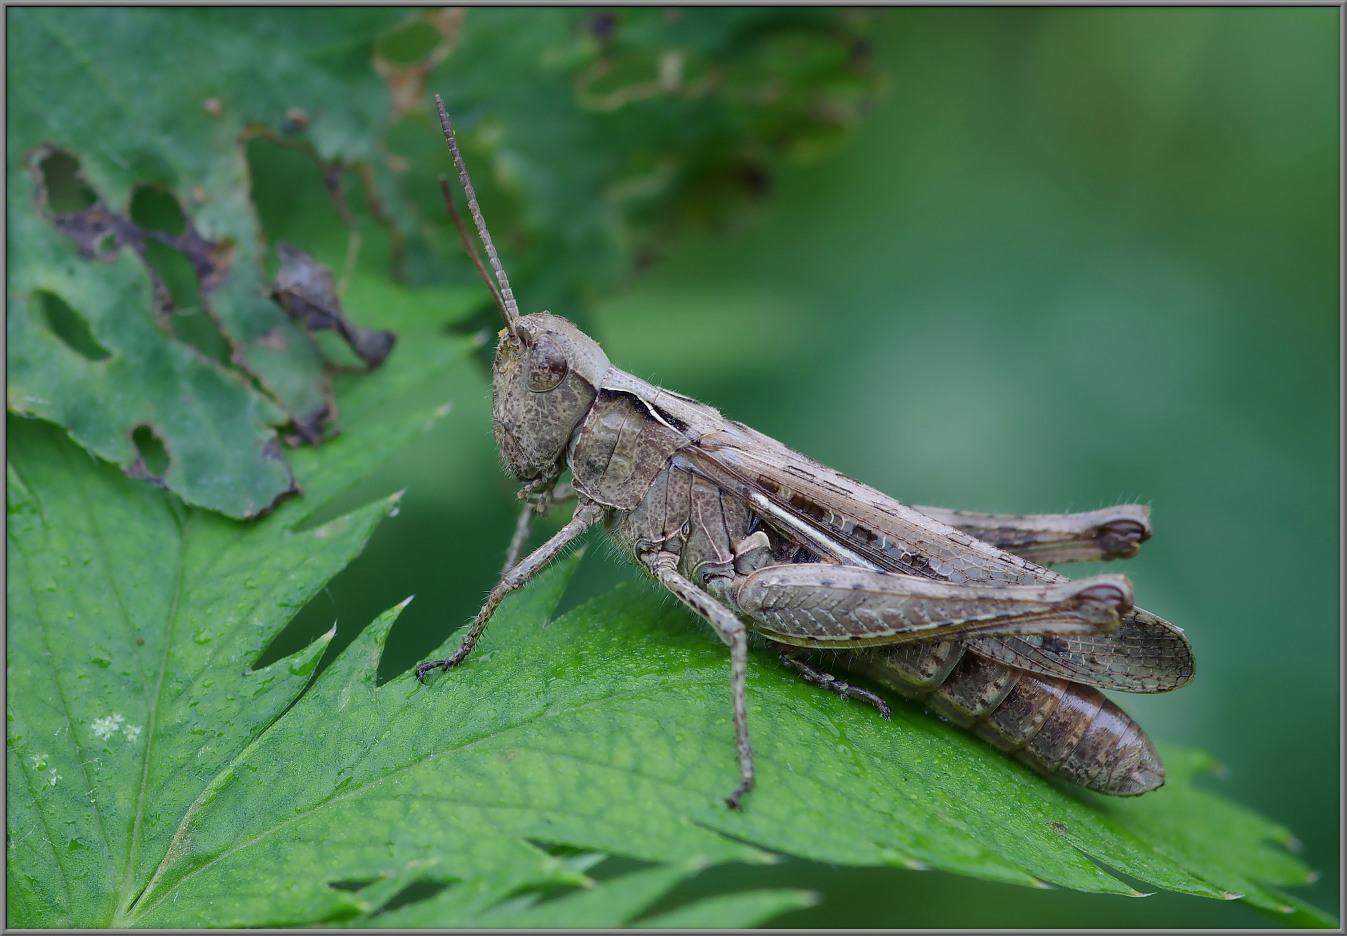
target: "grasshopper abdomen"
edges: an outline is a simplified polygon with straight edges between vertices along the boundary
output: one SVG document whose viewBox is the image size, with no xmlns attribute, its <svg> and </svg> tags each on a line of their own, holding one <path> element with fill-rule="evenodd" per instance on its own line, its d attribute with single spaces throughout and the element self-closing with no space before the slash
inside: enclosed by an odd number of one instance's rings
<svg viewBox="0 0 1347 936">
<path fill-rule="evenodd" d="M 1112 795 L 1137 795 L 1157 788 L 1164 782 L 1164 768 L 1148 736 L 1133 719 L 1095 688 L 1002 665 L 973 653 L 957 641 L 935 641 L 883 647 L 857 654 L 846 664 L 911 700 L 922 702 L 933 711 L 1015 757 L 1042 774 L 1059 776 L 1081 786 Z"/>
</svg>

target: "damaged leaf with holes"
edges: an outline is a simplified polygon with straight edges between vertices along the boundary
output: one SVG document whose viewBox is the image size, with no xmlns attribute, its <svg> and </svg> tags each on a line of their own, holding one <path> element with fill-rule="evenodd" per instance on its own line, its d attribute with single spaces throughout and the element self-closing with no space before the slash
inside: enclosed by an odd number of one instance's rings
<svg viewBox="0 0 1347 936">
<path fill-rule="evenodd" d="M 56 422 L 88 450 L 197 504 L 240 518 L 257 517 L 299 490 L 280 439 L 316 445 L 340 431 L 330 385 L 334 365 L 308 332 L 271 293 L 266 266 L 273 262 L 249 197 L 244 148 L 250 134 L 294 139 L 313 156 L 315 170 L 372 160 L 387 94 L 372 68 L 352 69 L 353 62 L 371 60 L 374 37 L 406 14 L 386 11 L 337 11 L 322 21 L 278 10 L 261 33 L 252 20 L 220 10 L 20 9 L 9 20 L 10 80 L 17 91 L 8 116 L 8 410 Z M 143 67 L 145 48 L 188 48 L 210 35 L 213 67 L 166 72 Z M 367 342 L 355 352 L 365 368 L 381 363 L 392 346 L 391 334 L 357 325 L 358 314 L 340 314 L 338 333 Z M 286 42 L 347 49 L 347 55 L 293 58 L 272 53 Z M 118 76 L 115 92 L 103 83 L 106 74 Z"/>
<path fill-rule="evenodd" d="M 333 633 L 263 665 L 258 658 L 303 605 L 361 550 L 377 522 L 396 508 L 398 494 L 317 524 L 312 515 L 438 422 L 448 408 L 407 395 L 427 379 L 463 362 L 473 343 L 443 336 L 433 319 L 421 326 L 397 367 L 343 380 L 343 412 L 351 433 L 292 453 L 294 469 L 307 497 L 287 500 L 261 521 L 244 524 L 182 502 L 87 455 L 55 426 L 36 420 L 11 420 L 7 439 L 9 699 L 7 741 L 7 923 L 12 926 L 104 927 L 134 920 L 125 911 L 165 862 L 175 831 L 205 793 L 204 784 L 220 774 L 306 687 Z M 417 311 L 411 296 L 386 291 L 380 296 L 394 313 L 410 321 Z M 463 315 L 472 307 L 466 300 L 445 300 L 446 315 Z M 224 924 L 198 906 L 193 926 Z M 150 452 L 146 470 L 159 468 Z"/>
<path fill-rule="evenodd" d="M 139 229 L 98 202 L 83 210 L 43 218 L 36 207 L 43 199 L 42 188 L 31 173 L 11 174 L 9 190 L 10 287 L 7 298 L 7 408 L 12 412 L 61 424 L 80 443 L 133 475 L 173 489 L 188 501 L 241 517 L 257 516 L 297 487 L 272 427 L 286 422 L 284 411 L 237 372 L 208 359 L 194 347 L 171 336 L 171 319 L 175 314 L 163 281 L 150 273 L 134 245 L 146 242 Z M 40 172 L 41 153 L 32 169 Z"/>
</svg>

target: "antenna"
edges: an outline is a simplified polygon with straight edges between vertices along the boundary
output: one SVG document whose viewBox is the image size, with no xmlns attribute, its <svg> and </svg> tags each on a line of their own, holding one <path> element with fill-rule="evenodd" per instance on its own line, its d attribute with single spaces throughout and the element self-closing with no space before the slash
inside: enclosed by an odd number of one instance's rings
<svg viewBox="0 0 1347 936">
<path fill-rule="evenodd" d="M 498 307 L 505 315 L 506 308 L 495 284 L 486 270 L 461 216 L 453 202 L 452 192 L 445 176 L 439 175 L 439 180 L 446 207 L 474 266 L 491 293 Z"/>
<path fill-rule="evenodd" d="M 506 276 L 490 237 L 463 159 L 459 151 L 447 113 L 440 95 L 436 94 L 435 100 L 443 132 L 468 201 L 468 207 L 487 255 L 488 260 L 501 287 L 498 293 L 483 268 L 480 257 L 471 243 L 460 215 L 454 208 L 447 184 L 442 177 L 441 184 L 447 206 L 463 239 L 475 266 L 482 275 L 498 304 L 507 328 L 513 334 L 519 318 L 519 312 Z"/>
</svg>

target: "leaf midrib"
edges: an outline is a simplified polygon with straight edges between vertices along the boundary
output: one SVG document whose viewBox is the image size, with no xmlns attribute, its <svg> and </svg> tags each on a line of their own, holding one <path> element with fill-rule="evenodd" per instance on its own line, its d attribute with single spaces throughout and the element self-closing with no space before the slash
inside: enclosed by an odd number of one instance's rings
<svg viewBox="0 0 1347 936">
<path fill-rule="evenodd" d="M 188 509 L 186 517 L 179 529 L 177 557 L 173 594 L 164 624 L 163 647 L 146 728 L 147 734 L 139 792 L 137 796 L 130 845 L 118 890 L 123 896 L 123 901 L 116 909 L 114 921 L 127 916 L 141 891 L 131 891 L 132 878 L 141 846 L 146 802 L 151 773 L 151 766 L 156 748 L 155 742 L 165 682 L 182 592 L 189 528 L 198 512 Z M 120 603 L 120 594 L 114 589 Z"/>
</svg>

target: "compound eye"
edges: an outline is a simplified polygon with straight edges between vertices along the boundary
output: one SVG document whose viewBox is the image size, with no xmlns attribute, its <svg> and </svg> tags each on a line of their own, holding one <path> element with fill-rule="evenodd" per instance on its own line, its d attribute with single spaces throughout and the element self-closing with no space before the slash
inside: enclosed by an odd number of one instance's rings
<svg viewBox="0 0 1347 936">
<path fill-rule="evenodd" d="M 558 386 L 567 373 L 569 366 L 560 346 L 549 336 L 544 334 L 538 336 L 533 346 L 527 384 L 529 390 L 533 392 L 546 392 Z"/>
</svg>

